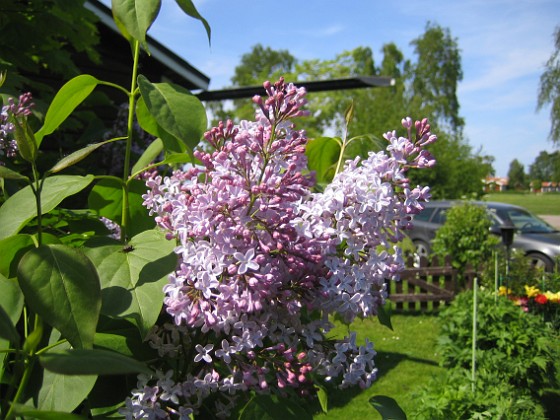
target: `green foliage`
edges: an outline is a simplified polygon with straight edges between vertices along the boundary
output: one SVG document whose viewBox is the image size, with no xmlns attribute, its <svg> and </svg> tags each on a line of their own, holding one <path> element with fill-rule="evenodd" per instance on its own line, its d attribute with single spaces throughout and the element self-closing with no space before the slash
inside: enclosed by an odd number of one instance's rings
<svg viewBox="0 0 560 420">
<path fill-rule="evenodd" d="M 534 161 L 529 167 L 529 176 L 531 180 L 560 182 L 560 151 L 557 151 L 549 153 L 545 151 L 541 151 Z M 535 188 L 540 188 L 540 185 L 536 185 Z"/>
<path fill-rule="evenodd" d="M 15 95 L 26 89 L 44 93 L 35 96 L 47 101 L 55 88 L 44 77 L 45 71 L 66 80 L 75 76 L 80 72 L 72 60 L 73 55 L 84 53 L 94 62 L 99 62 L 100 57 L 95 49 L 98 39 L 95 14 L 83 6 L 84 1 L 66 0 L 36 0 L 32 2 L 5 0 L 0 0 L 0 9 L 2 13 L 0 20 L 0 29 L 3 35 L 0 41 L 2 56 L 0 60 L 0 71 L 7 71 L 6 81 L 2 87 L 5 92 Z"/>
<path fill-rule="evenodd" d="M 187 90 L 169 83 L 151 83 L 146 77 L 137 74 L 140 45 L 147 49 L 146 34 L 159 13 L 160 1 L 142 0 L 112 0 L 112 9 L 117 26 L 131 45 L 133 64 L 130 89 L 87 75 L 74 76 L 56 93 L 39 129 L 23 118 L 14 121 L 20 161 L 13 167 L 0 166 L 1 185 L 5 199 L 0 208 L 0 368 L 0 413 L 2 418 L 75 419 L 79 413 L 90 418 L 113 417 L 124 403 L 137 373 L 151 375 L 150 361 L 157 357 L 143 340 L 162 314 L 163 286 L 176 266 L 175 244 L 157 230 L 142 204 L 145 185 L 137 176 L 161 164 L 180 165 L 191 159 L 207 125 L 206 112 L 200 101 Z M 100 86 L 116 89 L 128 97 L 126 135 L 81 147 L 79 141 L 73 142 L 76 150 L 54 162 L 44 153 L 53 139 Z M 292 396 L 256 395 L 237 411 L 241 418 L 310 418 L 311 414 Z M 372 141 L 369 136 L 340 140 L 330 138 L 317 143 L 310 159 L 326 182 L 341 165 L 341 158 L 353 152 L 345 146 L 353 142 L 355 150 L 365 150 L 362 142 Z M 119 141 L 124 144 L 123 177 L 68 174 L 70 171 L 87 172 L 77 166 L 90 156 L 94 157 L 103 145 Z M 158 137 L 136 161 L 132 152 L 135 141 L 133 126 L 135 118 L 145 130 Z M 34 2 L 47 14 L 52 10 L 68 19 L 61 9 L 74 10 L 75 3 L 68 0 Z M 210 27 L 190 0 L 175 0 L 183 11 L 203 24 L 210 39 Z M 360 62 L 359 73 L 373 71 L 373 56 L 366 50 L 357 50 L 351 58 Z M 371 403 L 381 411 L 399 412 L 395 400 L 378 397 Z M 319 384 L 316 388 L 322 410 L 327 412 L 327 390 Z M 29 14 L 30 1 L 13 8 Z M 392 324 L 383 312 L 379 317 L 386 326 Z M 114 225 L 114 232 L 100 222 Z M 164 153 L 162 162 L 152 162 Z"/>
<path fill-rule="evenodd" d="M 333 59 L 323 60 L 314 59 L 299 61 L 284 51 L 275 51 L 257 44 L 250 53 L 244 55 L 232 80 L 235 86 L 260 85 L 264 80 L 274 78 L 280 69 L 288 81 L 316 81 L 367 75 L 394 77 L 395 85 L 391 87 L 308 93 L 309 108 L 314 118 L 302 122 L 300 126 L 305 129 L 310 138 L 323 138 L 326 132 L 333 132 L 338 138 L 351 138 L 366 134 L 371 138 L 381 135 L 386 126 L 398 126 L 403 117 L 427 116 L 438 133 L 439 140 L 429 148 L 438 163 L 429 171 L 410 170 L 411 184 L 430 185 L 433 198 L 459 198 L 463 196 L 478 196 L 482 194 L 482 180 L 493 171 L 492 166 L 493 158 L 474 151 L 462 134 L 463 120 L 459 113 L 459 105 L 456 91 L 462 75 L 458 41 L 452 37 L 450 31 L 434 24 L 427 24 L 424 34 L 412 41 L 415 58 L 406 58 L 394 43 L 386 43 L 382 48 L 383 57 L 380 65 L 376 65 L 372 48 L 362 46 L 337 54 Z M 383 140 L 368 141 L 353 142 L 346 150 L 348 159 L 383 149 Z M 214 110 L 215 115 L 224 120 L 233 115 L 239 119 L 248 119 L 253 113 L 248 101 L 235 101 L 235 109 L 227 113 L 222 109 Z M 351 122 L 347 124 L 344 113 L 353 102 L 355 111 Z"/>
<path fill-rule="evenodd" d="M 560 143 L 560 27 L 556 27 L 555 31 L 553 35 L 554 50 L 545 66 L 545 70 L 541 76 L 538 94 L 538 110 L 547 105 L 551 105 L 550 114 L 551 123 L 550 138 L 553 142 Z"/>
<path fill-rule="evenodd" d="M 527 179 L 525 172 L 524 167 L 516 158 L 510 164 L 509 170 L 507 175 L 509 180 L 509 187 L 518 190 L 523 190 L 527 189 L 528 184 Z"/>
<path fill-rule="evenodd" d="M 457 87 L 463 76 L 459 49 L 457 39 L 452 37 L 449 29 L 445 29 L 436 24 L 428 22 L 424 34 L 411 42 L 418 57 L 417 61 L 410 69 L 414 94 L 413 101 L 420 101 L 421 115 L 431 115 L 430 121 L 439 121 L 441 125 L 448 124 L 453 132 L 459 131 L 464 124 L 463 120 L 459 115 L 459 102 L 457 96 Z"/>
<path fill-rule="evenodd" d="M 132 81 L 132 91 L 88 75 L 79 75 L 67 82 L 56 94 L 39 129 L 35 131 L 25 118 L 14 120 L 19 153 L 28 168 L 0 167 L 5 199 L 0 208 L 0 335 L 2 396 L 0 400 L 1 418 L 13 419 L 16 415 L 40 418 L 77 418 L 70 413 L 89 399 L 90 413 L 115 411 L 126 395 L 116 392 L 120 399 L 98 397 L 108 385 L 99 375 L 113 375 L 119 378 L 112 383 L 126 384 L 128 375 L 152 372 L 142 360 L 154 355 L 141 340 L 158 319 L 163 302 L 162 286 L 176 266 L 174 244 L 153 228 L 155 224 L 141 204 L 145 186 L 135 176 L 154 165 L 152 161 L 163 151 L 165 163 L 180 164 L 190 157 L 192 148 L 199 142 L 207 123 L 204 107 L 190 92 L 170 84 L 151 84 L 143 75 L 138 77 L 139 89 L 134 88 L 136 80 Z M 127 135 L 79 148 L 53 164 L 42 150 L 50 140 L 93 93 L 98 85 L 106 85 L 127 94 L 129 103 Z M 125 153 L 126 171 L 122 178 L 68 175 L 63 172 L 74 168 L 106 143 L 126 139 Z M 159 2 L 124 0 L 114 0 L 113 5 L 120 25 L 133 45 L 134 57 L 159 9 Z M 131 162 L 132 126 L 136 102 L 141 98 L 143 120 L 148 127 L 155 127 L 162 138 L 135 162 Z M 112 221 L 121 232 L 120 241 L 108 238 L 109 231 L 99 219 L 100 215 Z M 189 0 L 178 0 L 179 6 L 196 19 L 208 26 Z M 89 206 L 84 209 L 65 210 L 62 205 L 80 206 L 86 202 Z M 37 7 L 49 11 L 47 3 L 36 2 Z M 52 1 L 55 9 L 65 2 Z M 76 2 L 66 2 L 70 11 Z M 26 2 L 13 8 L 17 12 Z"/>
<path fill-rule="evenodd" d="M 462 292 L 440 315 L 441 333 L 437 350 L 441 357 L 441 364 L 449 370 L 444 380 L 434 381 L 418 395 L 420 403 L 415 418 L 478 418 L 485 416 L 492 418 L 545 418 L 539 399 L 545 388 L 555 384 L 555 361 L 558 356 L 554 346 L 555 334 L 539 318 L 524 312 L 509 300 L 482 289 L 478 294 L 476 362 L 476 376 L 473 384 L 471 372 L 472 365 L 473 291 Z"/>
<path fill-rule="evenodd" d="M 98 275 L 91 261 L 81 251 L 62 245 L 43 245 L 27 252 L 20 261 L 18 269 L 18 280 L 28 306 L 48 323 L 62 333 L 74 348 L 91 348 L 97 324 L 101 306 L 101 289 Z"/>
<path fill-rule="evenodd" d="M 442 227 L 437 231 L 433 243 L 433 252 L 443 257 L 447 255 L 452 255 L 453 266 L 463 272 L 469 262 L 475 268 L 480 266 L 489 261 L 493 251 L 498 243 L 498 239 L 490 234 L 491 221 L 484 207 L 468 202 L 452 206 L 446 213 L 446 221 Z"/>
</svg>

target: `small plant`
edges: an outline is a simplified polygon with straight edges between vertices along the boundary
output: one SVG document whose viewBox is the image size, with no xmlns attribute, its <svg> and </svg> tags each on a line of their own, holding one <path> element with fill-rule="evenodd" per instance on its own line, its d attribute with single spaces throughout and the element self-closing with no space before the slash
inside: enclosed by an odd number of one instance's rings
<svg viewBox="0 0 560 420">
<path fill-rule="evenodd" d="M 489 231 L 491 224 L 488 214 L 484 207 L 468 202 L 451 207 L 447 212 L 446 221 L 441 228 L 437 230 L 433 245 L 433 252 L 441 256 L 451 255 L 453 258 L 452 262 L 453 266 L 463 272 L 469 263 L 476 268 L 491 259 L 492 253 L 496 246 L 499 242 L 497 238 L 491 235 Z"/>
<path fill-rule="evenodd" d="M 531 285 L 525 285 L 523 294 L 516 295 L 512 293 L 503 286 L 500 289 L 500 294 L 505 295 L 517 305 L 521 307 L 525 311 L 539 316 L 544 322 L 548 324 L 557 331 L 560 331 L 560 291 L 551 291 L 551 289 L 539 289 L 539 286 Z M 543 286 L 547 283 L 543 280 Z"/>
<path fill-rule="evenodd" d="M 423 402 L 418 418 L 479 418 L 484 415 L 493 418 L 543 418 L 543 410 L 540 406 L 540 399 L 545 389 L 556 385 L 556 371 L 554 363 L 558 356 L 554 346 L 555 334 L 540 318 L 525 312 L 508 299 L 497 296 L 492 292 L 481 290 L 478 294 L 476 360 L 476 375 L 473 382 L 472 372 L 473 320 L 473 292 L 469 291 L 459 294 L 453 303 L 441 313 L 441 334 L 438 344 L 438 351 L 441 355 L 442 365 L 450 369 L 446 382 L 432 383 L 420 396 Z"/>
</svg>

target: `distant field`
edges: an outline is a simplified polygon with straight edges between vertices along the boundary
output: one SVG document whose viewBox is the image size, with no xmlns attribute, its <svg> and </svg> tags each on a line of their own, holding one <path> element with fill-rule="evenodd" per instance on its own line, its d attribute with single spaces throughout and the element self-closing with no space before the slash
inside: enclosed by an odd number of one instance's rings
<svg viewBox="0 0 560 420">
<path fill-rule="evenodd" d="M 538 215 L 560 215 L 560 193 L 546 193 L 542 194 L 526 193 L 492 193 L 485 196 L 486 201 L 493 201 L 507 203 L 521 206 L 527 209 L 531 212 Z"/>
</svg>

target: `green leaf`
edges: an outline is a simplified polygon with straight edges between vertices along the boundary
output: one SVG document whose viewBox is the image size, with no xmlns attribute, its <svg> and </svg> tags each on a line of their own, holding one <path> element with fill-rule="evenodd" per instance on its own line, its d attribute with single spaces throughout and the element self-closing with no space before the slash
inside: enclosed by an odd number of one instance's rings
<svg viewBox="0 0 560 420">
<path fill-rule="evenodd" d="M 191 0 L 176 0 L 176 2 L 181 8 L 185 13 L 192 17 L 201 21 L 204 26 L 207 33 L 208 40 L 210 45 L 211 39 L 211 30 L 210 26 L 206 20 L 201 16 L 195 7 Z"/>
<path fill-rule="evenodd" d="M 173 251 L 176 243 L 165 239 L 164 233 L 150 229 L 132 238 L 129 243 L 132 249 L 126 253 L 121 245 L 108 245 L 90 248 L 85 251 L 98 268 L 102 286 L 102 314 L 113 317 L 133 319 L 143 337 L 155 323 L 159 315 L 163 302 L 164 295 L 162 289 L 167 282 L 167 277 L 176 267 L 177 258 Z"/>
<path fill-rule="evenodd" d="M 394 399 L 386 396 L 373 396 L 369 401 L 372 406 L 379 412 L 384 420 L 406 420 L 407 418 L 405 413 Z"/>
<path fill-rule="evenodd" d="M 328 394 L 325 388 L 324 387 L 317 384 L 314 385 L 317 391 L 317 394 L 318 398 L 321 408 L 324 413 L 328 413 Z"/>
<path fill-rule="evenodd" d="M 391 321 L 390 313 L 387 309 L 390 307 L 390 303 L 388 302 L 384 305 L 380 305 L 378 308 L 378 312 L 377 314 L 379 322 L 383 325 L 387 327 L 391 330 L 393 330 L 393 329 Z"/>
<path fill-rule="evenodd" d="M 303 420 L 307 419 L 311 420 L 312 416 L 307 411 L 292 400 L 285 398 L 280 399 L 269 395 L 256 395 L 244 406 L 239 415 L 239 420 L 279 420 L 294 419 Z"/>
<path fill-rule="evenodd" d="M 7 200 L 0 208 L 0 236 L 0 240 L 13 235 L 20 231 L 27 222 L 37 215 L 35 201 L 35 197 L 30 186 L 27 186 L 16 193 Z M 94 179 L 94 175 L 80 176 L 67 176 L 61 175 L 47 178 L 44 183 L 41 195 L 42 211 L 43 214 L 47 213 L 56 207 L 64 199 L 86 188 Z"/>
<path fill-rule="evenodd" d="M 29 183 L 30 181 L 28 177 L 23 175 L 4 166 L 0 165 L 0 178 L 18 180 L 23 180 Z"/>
<path fill-rule="evenodd" d="M 14 326 L 20 318 L 23 309 L 24 299 L 23 294 L 16 279 L 9 279 L 0 273 L 0 307 L 4 310 Z"/>
<path fill-rule="evenodd" d="M 352 100 L 350 104 L 346 110 L 344 116 L 345 114 L 345 121 L 347 126 L 350 124 L 353 118 L 354 114 L 354 101 Z"/>
<path fill-rule="evenodd" d="M 18 279 L 28 305 L 47 322 L 60 331 L 63 336 L 76 348 L 91 348 L 101 307 L 101 294 L 99 278 L 95 267 L 89 259 L 80 251 L 63 245 L 44 245 L 30 251 L 21 259 L 18 270 Z"/>
<path fill-rule="evenodd" d="M 39 392 L 37 404 L 39 409 L 51 411 L 71 412 L 81 404 L 85 400 L 95 384 L 97 377 L 96 375 L 64 375 L 45 370 L 43 373 L 43 381 Z"/>
<path fill-rule="evenodd" d="M 97 380 L 97 375 L 85 375 L 81 376 L 75 375 L 63 375 L 52 372 L 48 370 L 44 370 L 42 374 L 42 382 L 36 400 L 36 405 L 38 409 L 47 411 L 71 412 L 76 408 L 87 398 Z M 49 339 L 49 345 L 56 343 L 60 340 L 60 333 L 55 329 L 53 329 Z M 57 351 L 70 349 L 70 344 L 65 342 L 56 346 Z"/>
<path fill-rule="evenodd" d="M 17 345 L 19 344 L 20 337 L 11 319 L 11 318 L 1 305 L 0 308 L 0 337 L 8 341 Z"/>
<path fill-rule="evenodd" d="M 182 141 L 191 150 L 198 144 L 207 127 L 207 118 L 205 109 L 200 100 L 193 95 L 188 90 L 176 85 L 168 83 L 151 83 L 141 74 L 138 78 L 138 85 L 146 106 L 150 113 L 164 130 Z M 173 150 L 177 152 L 181 152 L 184 150 Z"/>
<path fill-rule="evenodd" d="M 96 78 L 90 75 L 83 74 L 75 77 L 69 81 L 58 91 L 48 109 L 45 118 L 44 124 L 35 135 L 37 143 L 37 147 L 39 147 L 43 138 L 56 130 L 74 110 L 79 105 L 88 97 L 95 88 L 99 82 Z"/>
<path fill-rule="evenodd" d="M 87 418 L 77 415 L 63 412 L 53 411 L 44 411 L 23 405 L 17 404 L 15 409 L 15 413 L 18 417 L 27 418 L 31 418 L 39 420 L 84 420 Z"/>
<path fill-rule="evenodd" d="M 30 162 L 34 162 L 36 158 L 38 148 L 38 144 L 34 135 L 30 127 L 27 122 L 26 117 L 21 120 L 17 118 L 13 118 L 14 128 L 14 136 L 18 147 L 18 151 L 22 158 Z"/>
<path fill-rule="evenodd" d="M 139 97 L 137 104 L 136 115 L 138 123 L 142 129 L 156 137 L 159 138 L 162 143 L 163 149 L 170 151 L 181 152 L 186 151 L 186 146 L 181 140 L 165 130 L 164 128 L 159 125 L 155 118 L 148 109 L 143 98 Z"/>
<path fill-rule="evenodd" d="M 30 235 L 19 234 L 0 240 L 0 274 L 8 278 L 14 278 L 17 274 L 17 266 L 21 258 L 26 252 L 35 247 L 35 243 L 33 237 Z M 1 295 L 0 297 L 0 303 L 2 300 Z"/>
<path fill-rule="evenodd" d="M 338 161 L 342 149 L 341 144 L 341 140 L 337 138 L 325 137 L 320 137 L 310 141 L 307 145 L 306 149 L 306 153 L 308 160 L 308 166 L 310 170 L 316 170 L 316 179 L 318 183 L 327 183 L 331 181 L 335 173 L 335 167 Z"/>
<path fill-rule="evenodd" d="M 112 7 L 113 15 L 118 22 L 126 28 L 126 32 L 122 34 L 128 39 L 128 34 L 138 41 L 148 51 L 146 39 L 146 33 L 156 18 L 159 13 L 161 4 L 160 0 L 112 0 Z"/>
<path fill-rule="evenodd" d="M 94 144 L 89 145 L 81 149 L 74 152 L 58 161 L 48 172 L 52 173 L 56 173 L 62 170 L 74 165 L 82 160 L 88 156 L 100 147 L 115 140 L 111 139 L 106 141 Z"/>
<path fill-rule="evenodd" d="M 140 157 L 133 167 L 131 173 L 134 174 L 141 172 L 145 168 L 157 159 L 158 156 L 162 153 L 163 149 L 163 143 L 161 138 L 157 138 L 149 145 Z"/>
<path fill-rule="evenodd" d="M 88 205 L 90 209 L 97 211 L 99 216 L 103 216 L 119 224 L 121 223 L 122 215 L 122 207 L 123 194 L 121 180 L 117 178 L 109 178 L 102 180 L 94 186 L 88 198 Z M 133 179 L 129 181 L 129 190 L 128 194 L 129 202 L 129 220 L 135 221 L 129 225 L 128 233 L 132 236 L 155 227 L 155 223 L 154 218 L 149 216 L 147 209 L 142 205 L 143 201 L 142 195 L 146 193 L 147 187 L 143 181 Z"/>
<path fill-rule="evenodd" d="M 65 350 L 49 351 L 40 355 L 39 360 L 41 365 L 46 369 L 53 372 L 65 375 L 111 375 L 135 373 L 144 373 L 149 374 L 153 372 L 143 363 L 118 353 L 111 351 L 99 349 L 69 349 Z"/>
</svg>

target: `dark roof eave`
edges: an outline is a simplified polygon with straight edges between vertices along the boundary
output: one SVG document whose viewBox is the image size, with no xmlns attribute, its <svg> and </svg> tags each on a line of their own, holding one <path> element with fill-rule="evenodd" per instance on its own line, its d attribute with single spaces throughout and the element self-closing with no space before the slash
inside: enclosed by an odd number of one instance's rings
<svg viewBox="0 0 560 420">
<path fill-rule="evenodd" d="M 293 82 L 300 87 L 305 87 L 308 92 L 330 91 L 337 90 L 343 90 L 359 88 L 380 87 L 386 87 L 395 85 L 395 79 L 389 77 L 375 76 L 356 76 L 356 77 L 337 79 L 314 81 Z M 217 101 L 221 100 L 249 98 L 258 95 L 266 95 L 265 89 L 261 86 L 244 87 L 211 91 L 205 91 L 195 94 L 199 99 L 205 101 Z"/>
<path fill-rule="evenodd" d="M 209 89 L 210 78 L 195 68 L 186 61 L 157 41 L 148 35 L 146 38 L 152 57 L 184 79 L 189 81 L 196 87 L 192 89 Z M 86 0 L 84 6 L 96 14 L 96 15 L 105 26 L 120 34 L 120 32 L 113 19 L 111 9 L 106 6 L 97 0 Z"/>
</svg>

